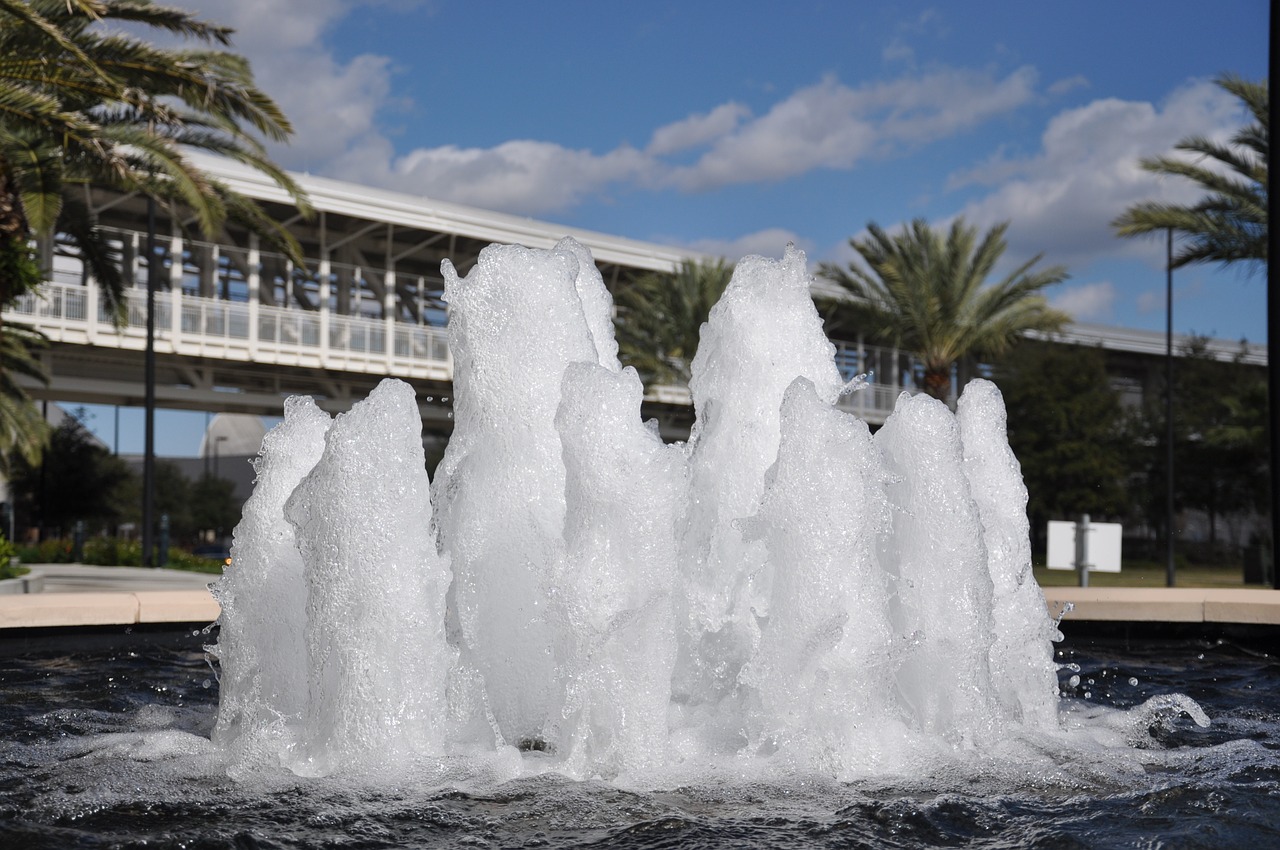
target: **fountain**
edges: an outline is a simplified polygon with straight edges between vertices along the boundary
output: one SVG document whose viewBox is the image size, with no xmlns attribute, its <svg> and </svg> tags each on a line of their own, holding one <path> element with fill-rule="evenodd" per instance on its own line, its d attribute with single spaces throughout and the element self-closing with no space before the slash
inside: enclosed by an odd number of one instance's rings
<svg viewBox="0 0 1280 850">
<path fill-rule="evenodd" d="M 414 391 L 390 378 L 348 412 L 331 419 L 308 398 L 289 398 L 256 463 L 257 482 L 234 538 L 234 566 L 213 589 L 223 609 L 216 645 L 218 688 L 183 655 L 172 679 L 120 657 L 102 662 L 111 682 L 147 681 L 151 690 L 128 704 L 132 730 L 50 707 L 33 723 L 77 730 L 66 740 L 0 747 L 6 765 L 34 766 L 37 778 L 0 795 L 0 811 L 35 810 L 33 831 L 10 833 L 36 846 L 56 846 L 78 822 L 113 830 L 147 810 L 152 836 L 204 842 L 200 846 L 259 846 L 254 835 L 293 836 L 277 846 L 313 846 L 335 832 L 385 846 L 560 842 L 662 847 L 677 843 L 810 844 L 860 833 L 897 844 L 1062 839 L 1079 819 L 1130 807 L 1136 794 L 1152 811 L 1185 813 L 1185 799 L 1168 788 L 1226 789 L 1272 807 L 1280 785 L 1280 718 L 1263 712 L 1213 727 L 1200 706 L 1165 682 L 1185 681 L 1185 667 L 1146 687 L 1124 664 L 1053 649 L 1060 635 L 1031 572 L 1025 487 L 1005 436 L 1004 405 L 993 383 L 971 382 L 952 411 L 930 397 L 905 395 L 877 433 L 834 403 L 862 382 L 843 382 L 811 299 L 804 254 L 744 259 L 704 328 L 690 386 L 697 420 L 687 443 L 667 445 L 639 415 L 643 389 L 635 371 L 618 363 L 609 296 L 587 250 L 568 238 L 550 251 L 491 245 L 464 279 L 444 263 L 455 378 L 455 431 L 433 481 L 427 480 Z M 1266 820 L 1247 813 L 1230 821 L 1236 838 L 1269 835 Z"/>
<path fill-rule="evenodd" d="M 432 485 L 426 479 L 413 391 L 392 379 L 332 423 L 307 399 L 290 399 L 283 422 L 264 440 L 257 487 L 235 536 L 235 567 L 214 590 L 222 605 L 220 710 L 212 738 L 238 776 L 280 767 L 305 776 L 410 769 L 417 763 L 502 765 L 512 778 L 538 771 L 643 785 L 750 759 L 762 773 L 818 773 L 845 782 L 948 753 L 959 759 L 1058 730 L 1054 624 L 1031 574 L 1024 488 L 1004 434 L 1004 409 L 994 384 L 975 380 L 953 412 L 932 397 L 905 395 L 879 432 L 833 406 L 845 387 L 809 293 L 805 257 L 791 246 L 781 261 L 745 258 L 704 328 L 690 386 L 697 419 L 687 444 L 667 445 L 640 418 L 641 382 L 617 361 L 610 297 L 587 250 L 569 238 L 550 251 L 491 245 L 465 279 L 444 263 L 455 374 L 455 431 Z"/>
</svg>

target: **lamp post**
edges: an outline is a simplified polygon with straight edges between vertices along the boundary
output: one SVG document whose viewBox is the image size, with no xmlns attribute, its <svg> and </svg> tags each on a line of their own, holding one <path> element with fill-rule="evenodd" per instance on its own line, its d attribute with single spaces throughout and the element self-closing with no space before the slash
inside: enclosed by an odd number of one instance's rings
<svg viewBox="0 0 1280 850">
<path fill-rule="evenodd" d="M 1174 540 L 1175 532 L 1174 472 L 1173 367 L 1173 228 L 1169 227 L 1167 232 L 1166 281 L 1166 377 L 1165 400 L 1166 428 L 1166 520 L 1167 530 L 1166 553 L 1166 581 L 1168 587 L 1174 587 L 1176 583 L 1174 554 L 1175 546 Z"/>
<path fill-rule="evenodd" d="M 155 295 L 158 267 L 156 252 L 156 215 L 154 198 L 147 196 L 147 269 L 146 334 L 144 368 L 145 395 L 144 400 L 144 437 L 142 539 L 142 565 L 146 567 L 158 566 L 154 554 L 153 537 L 155 482 L 154 433 L 155 396 L 155 353 L 154 348 L 155 326 Z"/>
<path fill-rule="evenodd" d="M 1276 561 L 1276 553 L 1280 545 L 1280 287 L 1274 265 L 1268 262 L 1266 266 L 1267 286 L 1267 330 L 1269 429 L 1270 468 L 1271 582 L 1273 588 L 1280 590 L 1280 566 Z M 1280 249 L 1280 239 L 1270 224 L 1276 222 L 1276 192 L 1274 170 L 1267 168 L 1267 257 L 1275 257 Z M 1268 89 L 1273 90 L 1280 73 L 1280 52 L 1273 43 L 1269 52 Z M 1273 126 L 1276 118 L 1274 100 L 1268 97 L 1268 126 Z M 1274 11 L 1272 11 L 1272 26 L 1274 31 Z"/>
</svg>

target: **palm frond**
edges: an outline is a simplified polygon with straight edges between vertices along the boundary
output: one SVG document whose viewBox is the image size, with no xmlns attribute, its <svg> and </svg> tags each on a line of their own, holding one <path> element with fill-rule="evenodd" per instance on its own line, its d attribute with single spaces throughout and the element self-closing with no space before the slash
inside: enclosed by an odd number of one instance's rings
<svg viewBox="0 0 1280 850">
<path fill-rule="evenodd" d="M 270 160 L 263 140 L 284 141 L 293 129 L 277 104 L 255 84 L 249 62 L 222 47 L 229 44 L 231 30 L 203 20 L 190 11 L 139 0 L 0 0 L 0 124 L 8 138 L 0 139 L 0 167 L 8 176 L 0 185 L 11 196 L 19 218 L 41 232 L 57 227 L 81 245 L 84 258 L 103 287 L 107 303 L 119 303 L 119 274 L 111 275 L 93 222 L 68 202 L 62 187 L 96 183 L 124 191 L 139 191 L 189 209 L 206 235 L 214 236 L 230 218 L 263 236 L 301 264 L 301 251 L 295 239 L 253 202 L 216 181 L 193 164 L 185 152 L 196 148 L 232 158 L 266 174 L 295 198 L 305 214 L 311 210 L 299 185 Z M 197 49 L 159 47 L 131 34 L 139 25 L 192 40 Z M 131 25 L 125 32 L 106 30 L 104 21 Z M 0 284 L 0 301 L 13 295 Z"/>
<path fill-rule="evenodd" d="M 866 237 L 849 241 L 861 262 L 850 263 L 847 268 L 822 263 L 819 273 L 845 290 L 849 298 L 826 305 L 827 317 L 876 341 L 891 343 L 916 355 L 925 367 L 927 390 L 940 395 L 949 383 L 951 365 L 965 357 L 999 354 L 1030 330 L 1058 330 L 1070 317 L 1047 306 L 1042 290 L 1066 278 L 1066 268 L 1058 266 L 1032 271 L 1042 258 L 1036 255 L 995 284 L 987 281 L 1006 249 L 1007 222 L 994 226 L 979 239 L 977 228 L 966 225 L 961 218 L 954 221 L 945 236 L 917 218 L 892 237 L 872 221 Z"/>
<path fill-rule="evenodd" d="M 1241 262 L 1258 266 L 1267 263 L 1267 191 L 1269 160 L 1269 94 L 1267 82 L 1250 82 L 1235 76 L 1221 76 L 1215 83 L 1241 100 L 1254 120 L 1234 134 L 1229 144 L 1221 144 L 1199 135 L 1181 140 L 1174 149 L 1197 157 L 1193 160 L 1164 156 L 1143 159 L 1140 165 L 1150 172 L 1191 181 L 1206 193 L 1196 204 L 1173 204 L 1150 201 L 1133 204 L 1111 222 L 1120 237 L 1148 236 L 1171 230 L 1178 236 L 1179 248 L 1174 260 L 1175 267 L 1204 262 L 1230 263 Z"/>
<path fill-rule="evenodd" d="M 647 274 L 615 295 L 616 313 L 615 326 L 621 362 L 635 367 L 645 383 L 687 384 L 690 378 L 690 368 L 699 343 L 701 328 L 732 277 L 732 267 L 723 261 L 701 262 L 686 259 L 674 274 Z"/>
</svg>

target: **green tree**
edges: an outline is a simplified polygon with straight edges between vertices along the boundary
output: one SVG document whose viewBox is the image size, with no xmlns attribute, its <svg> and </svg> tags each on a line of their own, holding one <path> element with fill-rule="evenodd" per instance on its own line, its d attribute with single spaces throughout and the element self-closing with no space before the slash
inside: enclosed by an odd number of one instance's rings
<svg viewBox="0 0 1280 850">
<path fill-rule="evenodd" d="M 1265 508 L 1266 467 L 1265 418 L 1265 372 L 1241 362 L 1216 360 L 1207 350 L 1205 338 L 1196 338 L 1184 350 L 1174 376 L 1175 498 L 1180 507 L 1204 511 L 1209 521 L 1209 544 L 1219 543 L 1219 521 L 1223 516 L 1241 513 L 1261 513 Z M 1164 428 L 1164 405 L 1157 405 L 1147 413 L 1151 426 Z"/>
<path fill-rule="evenodd" d="M 1122 237 L 1144 236 L 1172 229 L 1181 239 L 1174 266 L 1205 262 L 1231 263 L 1241 261 L 1257 266 L 1265 265 L 1267 258 L 1267 181 L 1269 157 L 1269 91 L 1267 81 L 1250 82 L 1229 74 L 1216 80 L 1217 85 L 1239 98 L 1253 117 L 1253 121 L 1238 131 L 1226 145 L 1198 135 L 1181 140 L 1174 149 L 1192 157 L 1163 156 L 1140 160 L 1142 168 L 1153 173 L 1190 180 L 1206 192 L 1202 199 L 1190 206 L 1146 201 L 1132 206 L 1111 223 Z"/>
<path fill-rule="evenodd" d="M 157 514 L 169 516 L 170 539 L 174 546 L 193 546 L 202 543 L 201 534 L 206 531 L 229 533 L 240 520 L 241 505 L 234 499 L 234 482 L 206 473 L 194 480 L 188 478 L 179 465 L 171 460 L 157 459 L 155 466 L 156 485 L 155 506 Z M 133 523 L 141 520 L 139 478 L 136 474 L 129 483 L 130 489 L 121 490 L 117 503 L 124 519 Z"/>
<path fill-rule="evenodd" d="M 234 498 L 234 483 L 230 480 L 206 474 L 196 481 L 191 488 L 191 521 L 196 532 L 212 531 L 220 538 L 230 534 L 240 519 L 241 507 Z"/>
<path fill-rule="evenodd" d="M 646 383 L 687 385 L 690 378 L 690 366 L 699 343 L 701 328 L 731 279 L 733 268 L 722 259 L 714 261 L 698 261 L 686 259 L 674 274 L 649 273 L 615 295 L 616 314 L 615 325 L 621 362 L 634 367 Z"/>
<path fill-rule="evenodd" d="M 211 238 L 228 219 L 244 225 L 302 264 L 301 251 L 295 239 L 257 204 L 199 169 L 187 153 L 194 148 L 239 160 L 266 174 L 307 208 L 297 184 L 270 160 L 257 134 L 278 142 L 287 139 L 293 128 L 275 103 L 255 85 L 247 61 L 219 47 L 228 45 L 231 31 L 200 20 L 188 11 L 155 5 L 147 0 L 0 0 L 0 259 L 0 268 L 19 272 L 0 277 L 0 307 L 32 287 L 28 241 L 33 236 L 66 235 L 103 291 L 104 303 L 119 314 L 127 281 L 79 188 L 91 184 L 138 192 L 183 208 Z M 159 48 L 127 33 L 138 25 L 196 41 L 196 48 Z"/>
<path fill-rule="evenodd" d="M 170 460 L 156 460 L 154 469 L 155 479 L 155 509 L 157 517 L 168 516 L 170 525 L 170 537 L 173 542 L 194 541 L 195 527 L 192 521 L 192 482 L 186 476 L 179 465 Z M 140 498 L 130 504 L 136 508 L 140 505 Z M 141 522 L 141 511 L 137 510 L 137 521 Z"/>
<path fill-rule="evenodd" d="M 1103 351 L 1096 348 L 1028 341 L 1012 356 L 999 360 L 993 376 L 1003 395 L 1008 413 L 1009 443 L 1019 461 L 1028 491 L 1028 510 L 1034 539 L 1040 544 L 1049 519 L 1066 520 L 1087 512 L 1095 519 L 1114 517 L 1125 512 L 1128 446 L 1124 439 L 1124 417 L 1119 397 L 1109 382 Z"/>
<path fill-rule="evenodd" d="M 1042 256 L 1037 255 L 993 283 L 987 281 L 1006 248 L 1007 221 L 994 227 L 979 240 L 977 230 L 958 218 L 944 235 L 919 218 L 892 236 L 870 221 L 866 237 L 849 240 L 862 262 L 851 262 L 846 269 L 831 263 L 821 264 L 820 273 L 846 290 L 850 298 L 832 305 L 837 321 L 852 325 L 873 341 L 889 343 L 915 355 L 922 362 L 924 391 L 944 401 L 950 393 L 952 366 L 966 357 L 999 357 L 1028 331 L 1057 331 L 1070 317 L 1049 307 L 1041 291 L 1067 277 L 1065 268 L 1058 265 L 1032 272 Z"/>
<path fill-rule="evenodd" d="M 31 464 L 19 455 L 12 460 L 10 485 L 21 524 L 40 527 L 42 537 L 70 535 L 75 522 L 83 520 L 90 531 L 104 530 L 120 522 L 121 515 L 117 492 L 133 475 L 124 462 L 96 442 L 78 416 L 69 414 L 52 433 L 48 450 L 37 464 Z"/>
</svg>

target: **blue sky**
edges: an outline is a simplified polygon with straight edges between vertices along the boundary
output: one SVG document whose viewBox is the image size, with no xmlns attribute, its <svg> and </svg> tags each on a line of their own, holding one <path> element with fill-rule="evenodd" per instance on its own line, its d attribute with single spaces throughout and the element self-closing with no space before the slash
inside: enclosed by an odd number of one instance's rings
<svg viewBox="0 0 1280 850">
<path fill-rule="evenodd" d="M 1045 263 L 1066 264 L 1072 276 L 1050 298 L 1082 321 L 1155 330 L 1164 329 L 1163 241 L 1118 241 L 1107 224 L 1128 205 L 1144 199 L 1194 200 L 1193 189 L 1140 171 L 1137 158 L 1168 153 L 1175 141 L 1195 133 L 1223 139 L 1246 120 L 1237 103 L 1211 84 L 1224 71 L 1259 80 L 1266 76 L 1268 5 L 1264 0 L 1036 3 L 674 2 L 463 2 L 455 0 L 177 0 L 207 18 L 236 27 L 235 47 L 251 59 L 260 84 L 280 102 L 298 129 L 293 144 L 274 153 L 289 168 L 727 256 L 779 255 L 791 239 L 815 262 L 849 260 L 847 240 L 873 221 L 890 230 L 917 216 L 943 225 L 959 214 L 983 228 L 1008 219 L 1011 263 L 1043 252 Z M 1209 267 L 1175 274 L 1175 329 L 1231 339 L 1266 340 L 1264 278 Z M 203 416 L 179 438 L 159 437 L 161 454 L 194 454 Z"/>
</svg>

